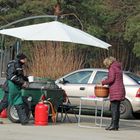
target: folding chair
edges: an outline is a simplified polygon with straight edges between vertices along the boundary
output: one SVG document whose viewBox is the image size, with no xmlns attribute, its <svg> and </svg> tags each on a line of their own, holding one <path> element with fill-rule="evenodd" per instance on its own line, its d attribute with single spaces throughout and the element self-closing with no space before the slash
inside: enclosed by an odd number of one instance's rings
<svg viewBox="0 0 140 140">
<path fill-rule="evenodd" d="M 73 105 L 71 104 L 69 99 L 67 95 L 66 94 L 65 102 L 59 106 L 59 111 L 61 114 L 61 122 L 64 122 L 66 119 L 67 118 L 69 122 L 72 122 L 69 116 L 68 117 L 68 112 L 72 112 L 75 116 L 76 120 L 76 122 L 78 122 L 78 118 L 77 118 L 75 109 L 78 107 L 75 105 Z"/>
</svg>

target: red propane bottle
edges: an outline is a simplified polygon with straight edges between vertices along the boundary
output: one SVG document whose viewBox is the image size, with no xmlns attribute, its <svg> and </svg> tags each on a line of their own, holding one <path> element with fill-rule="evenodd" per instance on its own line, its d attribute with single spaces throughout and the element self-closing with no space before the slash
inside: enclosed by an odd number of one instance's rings
<svg viewBox="0 0 140 140">
<path fill-rule="evenodd" d="M 44 125 L 48 125 L 48 106 L 42 102 L 40 102 L 36 105 L 35 110 L 35 125 L 42 125 L 40 126 Z"/>
<path fill-rule="evenodd" d="M 7 118 L 7 110 L 5 109 L 1 112 L 0 117 L 3 118 Z"/>
</svg>

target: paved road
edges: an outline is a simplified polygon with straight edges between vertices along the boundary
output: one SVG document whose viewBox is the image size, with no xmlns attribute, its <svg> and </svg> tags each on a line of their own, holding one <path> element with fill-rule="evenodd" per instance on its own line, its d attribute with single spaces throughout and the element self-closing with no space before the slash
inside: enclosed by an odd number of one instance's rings
<svg viewBox="0 0 140 140">
<path fill-rule="evenodd" d="M 0 140 L 136 140 L 140 139 L 140 120 L 121 120 L 120 125 L 120 130 L 118 131 L 107 131 L 103 128 L 105 127 L 99 128 L 84 128 L 78 127 L 78 126 L 73 115 L 70 115 L 70 120 L 71 118 L 72 123 L 68 122 L 67 120 L 63 123 L 57 122 L 56 126 L 51 123 L 50 122 L 48 126 L 34 126 L 34 121 L 30 119 L 30 124 L 26 126 L 23 126 L 19 124 L 15 124 L 11 123 L 8 119 L 0 119 L 4 121 L 4 124 L 0 124 L 1 128 L 0 129 Z M 84 122 L 89 125 L 94 125 L 93 119 L 89 116 L 82 116 L 82 117 L 81 121 Z M 110 118 L 104 118 L 104 123 L 108 123 L 110 120 Z"/>
</svg>

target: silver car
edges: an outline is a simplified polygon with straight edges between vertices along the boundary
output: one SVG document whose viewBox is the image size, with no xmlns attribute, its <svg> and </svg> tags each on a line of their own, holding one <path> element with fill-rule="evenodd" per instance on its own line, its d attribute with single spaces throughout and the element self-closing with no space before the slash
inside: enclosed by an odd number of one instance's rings
<svg viewBox="0 0 140 140">
<path fill-rule="evenodd" d="M 95 85 L 100 84 L 102 80 L 106 78 L 108 74 L 108 70 L 106 69 L 98 69 L 90 68 L 88 69 L 83 69 L 72 72 L 56 80 L 56 84 L 60 87 L 65 90 L 66 93 L 69 97 L 71 104 L 75 105 L 79 105 L 80 99 L 80 97 L 93 96 L 94 94 L 94 89 Z M 138 112 L 139 114 L 140 110 L 140 77 L 130 72 L 124 71 L 123 76 L 124 83 L 126 92 L 126 98 L 125 100 L 121 102 L 120 110 L 121 114 L 121 118 L 132 118 L 133 114 L 133 113 Z M 87 108 L 93 108 L 93 104 L 90 102 L 84 102 L 84 107 Z M 110 110 L 110 102 L 108 101 L 105 105 L 105 109 L 108 110 Z"/>
</svg>

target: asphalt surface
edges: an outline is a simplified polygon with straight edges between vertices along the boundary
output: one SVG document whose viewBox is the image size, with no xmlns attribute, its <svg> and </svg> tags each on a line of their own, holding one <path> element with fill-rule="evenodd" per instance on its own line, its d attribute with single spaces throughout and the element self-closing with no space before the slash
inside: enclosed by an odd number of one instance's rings
<svg viewBox="0 0 140 140">
<path fill-rule="evenodd" d="M 140 139 L 140 120 L 120 120 L 120 127 L 119 131 L 107 131 L 105 130 L 105 126 L 99 127 L 95 127 L 94 117 L 86 115 L 82 115 L 81 120 L 81 125 L 93 126 L 93 127 L 95 128 L 91 128 L 79 127 L 73 114 L 69 114 L 70 121 L 66 117 L 66 119 L 63 123 L 58 121 L 55 125 L 50 122 L 47 126 L 36 126 L 34 125 L 34 121 L 32 118 L 27 126 L 22 126 L 21 124 L 11 123 L 7 118 L 5 119 L 0 118 L 0 121 L 3 121 L 4 123 L 0 125 L 1 126 L 0 131 L 0 140 L 136 140 Z M 103 120 L 103 124 L 109 124 L 110 120 L 110 118 L 104 117 Z"/>
</svg>

